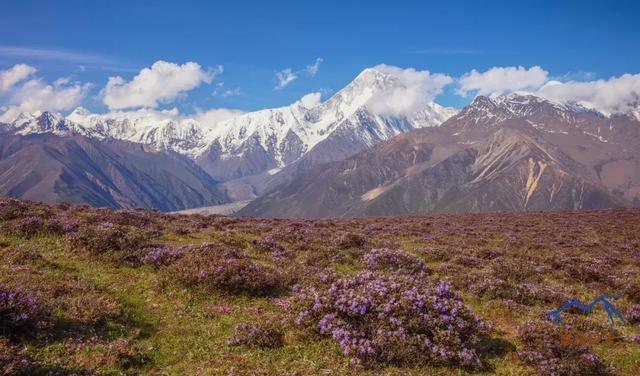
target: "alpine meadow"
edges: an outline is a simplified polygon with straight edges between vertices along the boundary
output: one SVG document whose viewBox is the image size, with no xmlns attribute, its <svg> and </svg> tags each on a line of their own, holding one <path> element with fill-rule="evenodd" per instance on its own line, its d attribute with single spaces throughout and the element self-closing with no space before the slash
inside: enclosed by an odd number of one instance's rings
<svg viewBox="0 0 640 376">
<path fill-rule="evenodd" d="M 527 3 L 501 1 L 299 2 L 293 1 L 86 1 L 6 0 L 0 7 L 0 376 L 107 375 L 536 375 L 561 376 L 640 375 L 640 48 L 639 3 L 635 1 L 547 1 Z"/>
</svg>

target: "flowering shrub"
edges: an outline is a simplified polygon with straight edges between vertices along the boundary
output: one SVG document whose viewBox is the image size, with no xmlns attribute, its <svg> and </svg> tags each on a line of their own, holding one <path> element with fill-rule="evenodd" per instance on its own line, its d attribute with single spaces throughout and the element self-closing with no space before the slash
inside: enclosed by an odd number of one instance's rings
<svg viewBox="0 0 640 376">
<path fill-rule="evenodd" d="M 265 252 L 270 254 L 275 260 L 279 260 L 284 258 L 288 258 L 294 255 L 292 252 L 287 250 L 279 243 L 271 237 L 267 237 L 262 239 L 248 241 L 252 246 L 259 251 Z"/>
<path fill-rule="evenodd" d="M 62 235 L 68 234 L 77 230 L 79 226 L 78 220 L 69 215 L 56 215 L 48 220 L 46 226 L 47 230 L 52 233 Z"/>
<path fill-rule="evenodd" d="M 28 211 L 28 205 L 24 202 L 18 200 L 12 199 L 7 199 L 3 200 L 0 200 L 0 220 L 6 221 L 21 217 Z"/>
<path fill-rule="evenodd" d="M 13 226 L 13 233 L 23 237 L 29 237 L 34 235 L 40 232 L 45 228 L 45 224 L 43 218 L 32 216 L 22 218 L 14 221 Z"/>
<path fill-rule="evenodd" d="M 350 357 L 350 363 L 368 366 L 379 364 L 394 364 L 403 366 L 424 365 L 459 365 L 467 367 L 479 367 L 481 363 L 473 348 L 481 334 L 486 330 L 485 325 L 463 303 L 446 282 L 434 283 L 425 279 L 399 275 L 379 276 L 370 272 L 363 272 L 354 277 L 339 278 L 333 273 L 322 274 L 319 282 L 302 287 L 298 285 L 294 286 L 292 313 L 296 325 L 311 333 L 332 338 L 337 341 L 344 354 Z"/>
<path fill-rule="evenodd" d="M 145 264 L 157 266 L 165 266 L 170 264 L 180 258 L 190 247 L 171 247 L 166 245 L 160 244 L 154 244 L 145 249 L 145 254 L 142 258 L 142 263 Z"/>
<path fill-rule="evenodd" d="M 27 334 L 36 329 L 44 323 L 44 316 L 38 302 L 32 294 L 28 293 L 21 289 L 11 290 L 0 285 L 0 335 L 13 338 Z"/>
<path fill-rule="evenodd" d="M 346 233 L 339 236 L 336 240 L 336 244 L 342 249 L 362 247 L 366 244 L 366 239 L 361 235 L 353 233 Z"/>
<path fill-rule="evenodd" d="M 628 322 L 633 324 L 640 323 L 640 304 L 635 304 L 628 309 L 627 313 L 626 318 Z"/>
<path fill-rule="evenodd" d="M 250 257 L 245 253 L 234 251 L 206 252 L 190 252 L 173 264 L 168 272 L 172 276 L 185 285 L 194 286 L 198 285 L 232 294 L 267 295 L 273 294 L 286 287 L 286 281 L 283 275 L 271 267 L 260 264 L 252 261 Z"/>
<path fill-rule="evenodd" d="M 110 222 L 103 222 L 97 225 L 85 225 L 80 227 L 76 232 L 72 233 L 67 236 L 67 241 L 73 248 L 86 250 L 93 253 L 100 254 L 109 251 L 126 251 L 135 252 L 146 244 L 148 237 L 144 232 L 129 226 L 116 225 Z"/>
<path fill-rule="evenodd" d="M 264 348 L 278 348 L 284 346 L 284 331 L 281 325 L 280 325 L 270 321 L 262 324 L 252 324 L 242 323 L 235 326 L 235 333 L 234 338 L 230 339 L 227 343 L 232 346 L 243 345 L 251 347 Z"/>
<path fill-rule="evenodd" d="M 540 322 L 526 321 L 519 329 L 518 338 L 522 344 L 522 350 L 517 353 L 520 359 L 526 363 L 536 366 L 541 373 L 547 375 L 605 375 L 610 372 L 597 355 L 593 354 L 586 346 L 582 346 L 567 340 L 571 335 L 566 328 L 544 321 Z"/>
<path fill-rule="evenodd" d="M 425 274 L 429 272 L 426 263 L 422 260 L 401 250 L 396 250 L 383 248 L 381 249 L 373 249 L 364 256 L 364 262 L 369 270 L 390 270 L 396 272 L 403 272 L 409 274 L 416 274 L 420 273 Z"/>
</svg>

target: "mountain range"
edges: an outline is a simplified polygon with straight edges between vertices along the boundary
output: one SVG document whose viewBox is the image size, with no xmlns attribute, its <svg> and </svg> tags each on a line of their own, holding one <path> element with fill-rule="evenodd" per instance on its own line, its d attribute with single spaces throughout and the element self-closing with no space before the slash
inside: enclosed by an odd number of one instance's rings
<svg viewBox="0 0 640 376">
<path fill-rule="evenodd" d="M 408 114 L 399 115 L 377 110 L 373 103 L 404 87 L 404 82 L 388 72 L 370 68 L 363 71 L 355 80 L 324 102 L 314 93 L 289 106 L 235 115 L 227 120 L 211 123 L 168 111 L 145 110 L 94 114 L 80 107 L 65 117 L 49 113 L 23 113 L 8 124 L 0 124 L 0 195 L 52 202 L 82 202 L 97 206 L 157 208 L 168 211 L 220 205 L 237 208 L 234 202 L 250 202 L 238 214 L 263 216 L 308 217 L 411 214 L 441 211 L 510 211 L 569 208 L 574 209 L 640 205 L 640 111 L 609 115 L 572 103 L 557 103 L 529 93 L 477 97 L 460 111 L 429 102 Z"/>
<path fill-rule="evenodd" d="M 553 209 L 584 209 L 627 206 L 640 204 L 640 123 L 635 117 L 628 115 L 606 117 L 599 113 L 575 106 L 558 104 L 533 95 L 515 93 L 493 98 L 479 96 L 468 106 L 438 127 L 423 129 L 401 135 L 342 161 L 316 166 L 310 170 L 290 177 L 277 187 L 250 203 L 238 214 L 262 216 L 299 216 L 310 217 L 417 214 L 433 212 L 492 211 L 515 211 Z"/>
</svg>

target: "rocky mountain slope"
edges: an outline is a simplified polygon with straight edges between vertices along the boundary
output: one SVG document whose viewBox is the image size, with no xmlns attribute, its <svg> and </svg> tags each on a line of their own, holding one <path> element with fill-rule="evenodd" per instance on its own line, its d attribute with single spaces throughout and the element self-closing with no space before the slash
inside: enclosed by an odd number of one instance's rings
<svg viewBox="0 0 640 376">
<path fill-rule="evenodd" d="M 93 206 L 158 208 L 166 211 L 224 203 L 228 201 L 225 195 L 215 189 L 215 181 L 190 160 L 178 154 L 156 150 L 142 145 L 124 141 L 102 141 L 80 135 L 69 135 L 63 123 L 47 123 L 52 118 L 45 113 L 35 123 L 56 131 L 49 133 L 21 135 L 3 135 L 0 139 L 0 195 L 54 203 L 62 202 L 85 203 Z M 64 137 L 57 135 L 64 128 Z"/>
<path fill-rule="evenodd" d="M 555 103 L 532 95 L 513 94 L 494 98 L 479 96 L 467 107 L 437 128 L 423 129 L 401 135 L 345 160 L 321 165 L 294 175 L 241 210 L 240 215 L 307 217 L 408 214 L 448 211 L 515 211 L 549 209 L 579 209 L 628 206 L 640 202 L 640 122 L 627 115 L 606 117 L 601 114 L 578 107 Z"/>
</svg>

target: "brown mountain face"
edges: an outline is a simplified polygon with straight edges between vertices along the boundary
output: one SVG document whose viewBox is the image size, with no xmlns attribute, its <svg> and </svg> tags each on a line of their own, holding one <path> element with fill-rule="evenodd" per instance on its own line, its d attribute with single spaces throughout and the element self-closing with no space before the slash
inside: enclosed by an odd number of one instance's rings
<svg viewBox="0 0 640 376">
<path fill-rule="evenodd" d="M 597 113 L 555 104 L 533 96 L 510 95 L 498 98 L 477 97 L 473 103 L 439 127 L 423 129 L 401 135 L 345 160 L 321 165 L 286 178 L 284 182 L 248 205 L 237 214 L 244 215 L 300 217 L 419 214 L 435 212 L 490 211 L 516 211 L 554 209 L 581 209 L 629 206 L 640 201 L 640 123 L 626 116 L 606 118 Z"/>
<path fill-rule="evenodd" d="M 186 158 L 173 153 L 157 151 L 141 145 L 123 141 L 101 141 L 77 135 L 60 137 L 48 133 L 24 136 L 4 135 L 0 140 L 0 195 L 42 201 L 50 203 L 65 202 L 86 203 L 94 206 L 155 208 L 166 211 L 218 204 L 227 202 L 226 197 L 214 188 L 216 183 L 194 163 Z"/>
</svg>

